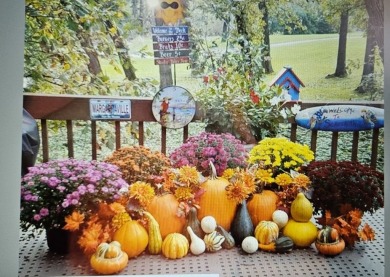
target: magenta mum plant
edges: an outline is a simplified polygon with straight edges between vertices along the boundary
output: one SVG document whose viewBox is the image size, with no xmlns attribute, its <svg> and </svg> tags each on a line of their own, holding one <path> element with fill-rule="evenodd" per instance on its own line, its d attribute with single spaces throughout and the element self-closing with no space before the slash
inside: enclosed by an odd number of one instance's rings
<svg viewBox="0 0 390 277">
<path fill-rule="evenodd" d="M 21 226 L 24 231 L 31 227 L 39 229 L 61 228 L 64 224 L 64 218 L 77 208 L 78 211 L 93 211 L 99 202 L 112 202 L 119 198 L 122 190 L 127 188 L 128 186 L 117 166 L 108 163 L 95 161 L 85 161 L 73 159 L 67 159 L 63 160 L 55 160 L 40 164 L 29 168 L 29 172 L 21 178 Z"/>
<path fill-rule="evenodd" d="M 198 135 L 188 138 L 184 144 L 177 148 L 171 153 L 170 158 L 173 167 L 178 168 L 187 165 L 196 167 L 199 172 L 206 176 L 210 175 L 210 161 L 214 164 L 218 176 L 222 175 L 224 170 L 228 168 L 246 167 L 248 155 L 242 142 L 229 133 L 218 134 L 206 132 L 203 132 Z"/>
</svg>

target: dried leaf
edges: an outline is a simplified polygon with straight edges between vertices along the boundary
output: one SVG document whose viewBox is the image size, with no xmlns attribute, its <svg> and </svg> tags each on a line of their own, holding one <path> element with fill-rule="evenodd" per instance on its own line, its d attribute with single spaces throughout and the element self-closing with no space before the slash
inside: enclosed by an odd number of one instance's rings
<svg viewBox="0 0 390 277">
<path fill-rule="evenodd" d="M 375 239 L 375 231 L 366 223 L 363 228 L 359 233 L 359 236 L 362 241 L 371 241 Z"/>
</svg>

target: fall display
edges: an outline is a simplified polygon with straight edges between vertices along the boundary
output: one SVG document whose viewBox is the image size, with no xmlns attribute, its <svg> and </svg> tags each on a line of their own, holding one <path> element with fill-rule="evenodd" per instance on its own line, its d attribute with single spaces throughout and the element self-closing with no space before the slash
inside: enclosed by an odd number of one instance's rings
<svg viewBox="0 0 390 277">
<path fill-rule="evenodd" d="M 134 153 L 134 149 L 123 149 L 107 160 L 117 164 L 86 162 L 71 160 L 49 163 L 31 169 L 22 180 L 22 221 L 24 227 L 58 227 L 76 237 L 75 242 L 90 261 L 91 268 L 98 274 L 117 274 L 140 254 L 160 255 L 168 259 L 181 259 L 188 255 L 206 255 L 239 247 L 242 254 L 252 255 L 289 253 L 311 247 L 324 257 L 338 255 L 347 247 L 352 248 L 356 242 L 375 239 L 375 231 L 369 225 L 360 226 L 364 212 L 372 212 L 383 206 L 383 174 L 359 164 L 346 162 L 313 161 L 313 153 L 305 146 L 281 138 L 263 139 L 249 152 L 248 167 L 227 168 L 218 176 L 213 162 L 208 162 L 209 174 L 204 175 L 194 166 L 186 165 L 176 168 L 168 166 L 164 156 L 152 173 L 143 166 L 156 162 L 156 156 L 147 154 L 143 148 L 138 156 L 144 155 L 139 171 L 135 174 L 134 165 L 125 153 Z M 52 196 L 60 206 L 42 205 L 41 198 L 50 203 Z M 124 171 L 131 184 L 122 179 L 120 170 Z M 129 173 L 128 164 L 125 168 L 122 163 L 132 163 L 133 172 Z M 61 174 L 69 179 L 68 183 L 58 178 Z M 363 186 L 371 188 L 370 194 L 363 190 Z M 337 187 L 334 175 L 338 176 Z M 345 175 L 338 175 L 339 171 Z"/>
</svg>

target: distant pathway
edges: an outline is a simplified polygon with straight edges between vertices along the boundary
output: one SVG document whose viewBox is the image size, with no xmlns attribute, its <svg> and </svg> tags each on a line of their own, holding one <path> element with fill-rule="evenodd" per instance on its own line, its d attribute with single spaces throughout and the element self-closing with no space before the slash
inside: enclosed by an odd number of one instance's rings
<svg viewBox="0 0 390 277">
<path fill-rule="evenodd" d="M 339 37 L 337 36 L 333 37 L 330 37 L 314 39 L 300 40 L 288 42 L 274 43 L 271 42 L 271 48 L 275 47 L 279 47 L 293 45 L 306 43 L 322 41 L 338 40 Z M 355 35 L 353 36 L 348 36 L 347 40 L 348 39 L 360 38 L 359 36 Z"/>
</svg>

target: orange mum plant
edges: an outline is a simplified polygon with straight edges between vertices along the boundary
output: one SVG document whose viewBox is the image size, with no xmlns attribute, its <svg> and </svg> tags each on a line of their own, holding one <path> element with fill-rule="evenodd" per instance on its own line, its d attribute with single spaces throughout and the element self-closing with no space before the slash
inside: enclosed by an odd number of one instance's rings
<svg viewBox="0 0 390 277">
<path fill-rule="evenodd" d="M 118 166 L 123 174 L 123 178 L 130 184 L 139 181 L 143 181 L 148 182 L 161 175 L 163 171 L 170 167 L 170 162 L 168 158 L 162 153 L 158 151 L 153 151 L 146 147 L 142 146 L 132 146 L 121 148 L 113 152 L 112 155 L 107 158 L 105 161 Z"/>
<path fill-rule="evenodd" d="M 109 203 L 101 202 L 96 213 L 90 216 L 88 214 L 75 210 L 70 215 L 65 218 L 66 225 L 65 223 L 64 229 L 75 232 L 79 235 L 77 242 L 83 252 L 87 255 L 92 255 L 100 244 L 104 242 L 110 242 L 114 233 L 125 222 L 131 218 L 126 212 L 125 206 L 117 202 Z"/>
</svg>

